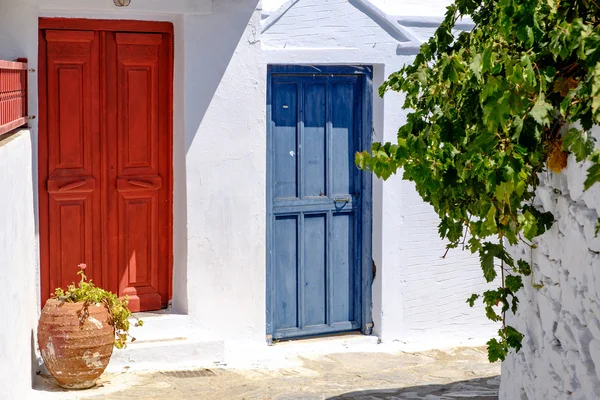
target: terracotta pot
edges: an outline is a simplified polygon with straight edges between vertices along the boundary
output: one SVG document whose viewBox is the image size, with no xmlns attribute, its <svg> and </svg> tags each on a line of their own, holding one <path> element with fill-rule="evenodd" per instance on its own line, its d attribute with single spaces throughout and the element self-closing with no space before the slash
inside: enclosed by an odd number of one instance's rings
<svg viewBox="0 0 600 400">
<path fill-rule="evenodd" d="M 89 315 L 81 325 L 78 314 L 84 307 L 84 303 L 69 303 L 54 299 L 49 299 L 44 306 L 38 326 L 38 342 L 42 357 L 48 370 L 61 386 L 68 389 L 86 389 L 94 386 L 96 381 L 108 365 L 113 350 L 114 338 L 114 328 L 109 322 L 109 314 L 106 308 L 100 304 L 94 304 L 87 306 Z"/>
</svg>

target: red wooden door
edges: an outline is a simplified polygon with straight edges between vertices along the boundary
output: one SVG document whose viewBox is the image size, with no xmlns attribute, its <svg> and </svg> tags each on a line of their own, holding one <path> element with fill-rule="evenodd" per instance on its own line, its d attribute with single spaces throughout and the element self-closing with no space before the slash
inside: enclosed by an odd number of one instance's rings
<svg viewBox="0 0 600 400">
<path fill-rule="evenodd" d="M 162 34 L 120 33 L 108 33 L 107 38 L 107 97 L 111 100 L 108 107 L 108 119 L 111 123 L 108 145 L 108 205 L 109 259 L 110 265 L 119 267 L 111 274 L 118 277 L 119 293 L 130 296 L 130 306 L 134 309 L 156 309 L 166 305 L 159 293 L 168 291 L 168 270 L 160 266 L 168 264 L 169 250 L 167 246 L 170 229 L 170 209 L 167 189 L 170 166 L 170 138 L 163 133 L 169 131 L 169 119 L 164 117 L 164 110 L 170 107 L 169 86 L 163 83 L 168 81 L 168 47 L 163 45 Z"/>
<path fill-rule="evenodd" d="M 172 41 L 170 32 L 154 33 L 118 32 L 103 30 L 78 31 L 47 29 L 40 33 L 40 231 L 42 278 L 42 303 L 48 298 L 56 287 L 63 287 L 77 280 L 77 264 L 84 262 L 89 265 L 86 272 L 97 284 L 120 295 L 129 297 L 132 311 L 155 310 L 166 306 L 170 296 L 172 217 L 171 203 L 172 151 L 172 88 Z"/>
</svg>

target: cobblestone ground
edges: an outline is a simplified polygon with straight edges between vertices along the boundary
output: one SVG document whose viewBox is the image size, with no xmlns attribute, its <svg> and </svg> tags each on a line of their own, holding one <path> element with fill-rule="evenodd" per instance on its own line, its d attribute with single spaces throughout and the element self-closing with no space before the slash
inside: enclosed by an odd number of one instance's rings
<svg viewBox="0 0 600 400">
<path fill-rule="evenodd" d="M 345 353 L 324 355 L 302 358 L 301 366 L 287 369 L 252 369 L 244 370 L 213 368 L 209 369 L 150 373 L 127 373 L 103 376 L 99 383 L 99 387 L 82 393 L 80 399 L 97 400 L 101 399 L 120 400 L 154 399 L 195 400 L 311 400 L 340 399 L 363 400 L 398 400 L 402 399 L 453 400 L 466 398 L 472 400 L 490 400 L 498 398 L 500 364 L 488 363 L 484 348 L 459 348 L 446 351 L 432 351 L 420 353 Z"/>
</svg>

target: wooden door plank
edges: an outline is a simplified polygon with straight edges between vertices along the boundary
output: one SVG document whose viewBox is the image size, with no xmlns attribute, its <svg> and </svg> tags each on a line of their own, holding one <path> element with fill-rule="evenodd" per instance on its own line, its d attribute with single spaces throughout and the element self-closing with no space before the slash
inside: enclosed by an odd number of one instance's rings
<svg viewBox="0 0 600 400">
<path fill-rule="evenodd" d="M 104 32 L 104 61 L 102 66 L 105 76 L 104 121 L 105 125 L 104 142 L 106 143 L 104 155 L 107 161 L 105 189 L 106 225 L 106 250 L 107 264 L 105 268 L 107 272 L 109 288 L 111 292 L 121 295 L 119 286 L 120 280 L 120 262 L 118 249 L 120 244 L 119 231 L 119 200 L 117 191 L 118 169 L 118 125 L 119 105 L 117 101 L 119 88 L 117 62 L 117 50 L 115 32 Z"/>
<path fill-rule="evenodd" d="M 159 192 L 159 212 L 161 216 L 159 228 L 161 233 L 159 243 L 159 291 L 161 295 L 162 307 L 166 307 L 172 298 L 173 282 L 173 199 L 173 181 L 174 177 L 173 168 L 173 128 L 174 124 L 173 111 L 174 53 L 172 24 L 171 30 L 162 34 L 163 39 L 159 48 L 159 115 L 158 119 L 159 129 L 162 133 L 159 137 L 159 170 L 162 177 L 162 188 Z"/>
<path fill-rule="evenodd" d="M 273 278 L 275 287 L 274 298 L 274 325 L 278 328 L 284 329 L 289 328 L 297 328 L 300 324 L 298 312 L 298 258 L 297 249 L 299 224 L 298 215 L 294 216 L 285 216 L 276 218 L 274 222 L 274 253 L 273 251 L 274 263 Z"/>
<path fill-rule="evenodd" d="M 327 97 L 326 92 L 327 83 L 325 78 L 317 79 L 312 79 L 304 81 L 303 100 L 303 131 L 304 135 L 303 139 L 304 145 L 302 149 L 302 168 L 304 172 L 303 193 L 303 198 L 313 198 L 326 197 L 329 195 L 327 187 L 327 176 L 329 169 L 325 167 L 327 162 L 326 111 L 326 101 Z"/>
<path fill-rule="evenodd" d="M 298 123 L 299 112 L 297 99 L 298 95 L 298 84 L 285 82 L 280 83 L 276 81 L 274 84 L 272 113 L 274 126 L 273 133 L 273 193 L 274 198 L 299 198 L 298 171 L 298 131 L 297 127 Z"/>
<path fill-rule="evenodd" d="M 327 224 L 327 214 L 314 214 L 310 215 L 305 215 L 303 232 L 304 240 L 304 246 L 302 250 L 304 254 L 304 258 L 302 266 L 303 272 L 303 278 L 301 282 L 304 293 L 304 300 L 301 304 L 301 311 L 304 323 L 303 328 L 318 325 L 325 325 L 328 323 L 327 318 L 327 279 L 329 278 L 326 273 L 327 267 L 326 263 L 328 250 L 326 245 L 328 233 Z"/>
<path fill-rule="evenodd" d="M 44 307 L 45 301 L 51 296 L 50 277 L 49 219 L 49 195 L 47 191 L 48 166 L 48 148 L 47 123 L 48 119 L 47 112 L 47 42 L 45 36 L 45 31 L 40 29 L 38 33 L 38 112 L 39 116 L 38 125 L 38 184 L 39 230 L 40 252 L 40 307 Z"/>
</svg>

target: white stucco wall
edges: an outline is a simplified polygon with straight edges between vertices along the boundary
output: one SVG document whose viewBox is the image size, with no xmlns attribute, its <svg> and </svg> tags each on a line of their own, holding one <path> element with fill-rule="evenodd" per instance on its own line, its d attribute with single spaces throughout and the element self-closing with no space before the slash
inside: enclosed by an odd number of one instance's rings
<svg viewBox="0 0 600 400">
<path fill-rule="evenodd" d="M 459 250 L 451 251 L 444 260 L 445 244 L 439 238 L 437 231 L 438 219 L 432 208 L 421 200 L 412 183 L 402 180 L 400 174 L 384 182 L 375 180 L 373 198 L 373 259 L 377 266 L 377 273 L 373 286 L 373 315 L 375 332 L 385 342 L 400 342 L 408 348 L 418 349 L 460 345 L 482 345 L 497 332 L 498 326 L 488 321 L 481 306 L 470 309 L 465 301 L 470 294 L 483 291 L 488 287 L 484 282 L 477 257 Z M 426 40 L 434 31 L 439 18 L 428 18 L 433 9 L 443 12 L 443 6 L 426 2 L 412 3 L 408 18 L 388 16 L 390 21 L 400 21 L 415 41 L 402 43 L 403 51 L 398 51 L 398 42 L 364 12 L 347 0 L 300 0 L 263 33 L 262 39 L 266 62 L 270 64 L 312 64 L 316 65 L 365 64 L 374 66 L 374 89 L 378 87 L 389 74 L 398 70 L 406 63 L 411 62 L 421 41 Z M 374 140 L 395 142 L 398 129 L 406 119 L 406 111 L 402 110 L 403 97 L 396 93 L 388 93 L 383 100 L 374 92 L 373 106 L 374 126 Z"/>
<path fill-rule="evenodd" d="M 35 221 L 36 216 L 37 180 L 33 172 L 37 167 L 35 140 L 36 119 L 29 122 L 30 130 L 24 129 L 13 135 L 0 141 L 0 221 L 0 291 L 3 295 L 3 299 L 0 303 L 0 314 L 5 322 L 0 325 L 0 398 L 15 399 L 25 399 L 30 397 L 33 375 L 37 367 L 35 353 L 35 336 L 39 306 L 39 266 L 37 258 L 37 231 Z M 30 29 L 20 23 L 32 15 L 33 7 L 4 0 L 0 0 L 0 59 L 11 60 L 22 57 L 29 57 L 35 66 L 37 58 L 37 34 L 35 28 Z M 29 73 L 29 110 L 37 110 L 37 96 L 33 95 L 37 90 L 37 80 L 35 74 Z"/>
<path fill-rule="evenodd" d="M 188 280 L 189 312 L 206 331 L 225 339 L 246 339 L 265 343 L 266 293 L 265 273 L 266 235 L 266 71 L 259 42 L 260 28 L 260 11 L 255 9 L 257 1 L 216 1 L 211 16 L 186 16 L 185 23 L 186 40 L 185 46 L 186 62 L 185 66 L 186 94 L 185 102 L 186 130 Z"/>
<path fill-rule="evenodd" d="M 32 378 L 35 370 L 31 360 L 35 360 L 33 341 L 37 324 L 37 312 L 35 243 L 34 203 L 32 176 L 32 148 L 29 130 L 22 130 L 10 136 L 0 137 L 0 215 L 0 292 L 2 296 L 0 303 L 0 315 L 3 321 L 0 327 L 0 399 L 28 399 L 30 393 Z"/>
<path fill-rule="evenodd" d="M 188 314 L 199 323 L 199 328 L 212 337 L 238 337 L 265 340 L 265 176 L 266 162 L 265 93 L 266 71 L 259 42 L 260 28 L 259 0 L 175 0 L 167 2 L 160 0 L 133 0 L 130 7 L 116 8 L 111 1 L 81 0 L 0 0 L 0 58 L 28 57 L 31 68 L 37 69 L 37 17 L 156 20 L 173 22 L 175 32 L 174 121 L 174 243 L 173 311 Z M 37 73 L 30 73 L 30 114 L 37 114 Z M 39 263 L 35 249 L 35 278 L 31 283 L 39 297 Z M 37 160 L 33 159 L 34 198 L 37 206 Z M 32 138 L 36 155 L 37 129 L 33 119 Z"/>
<path fill-rule="evenodd" d="M 511 354 L 502 365 L 501 399 L 507 400 L 524 399 L 532 400 L 553 399 L 599 399 L 600 393 L 600 238 L 594 234 L 600 211 L 600 185 L 596 184 L 584 193 L 583 185 L 589 163 L 577 163 L 570 154 L 567 168 L 559 174 L 545 173 L 541 176 L 542 182 L 537 190 L 536 204 L 544 211 L 553 213 L 556 221 L 550 230 L 534 240 L 538 248 L 532 251 L 524 246 L 513 249 L 513 255 L 532 263 L 533 274 L 531 279 L 524 279 L 525 287 L 519 292 L 520 306 L 516 316 L 509 314 L 506 321 L 525 335 L 523 348 L 518 354 Z M 595 128 L 594 136 L 600 140 L 600 128 Z M 532 287 L 532 283 L 544 285 L 539 289 Z"/>
</svg>

